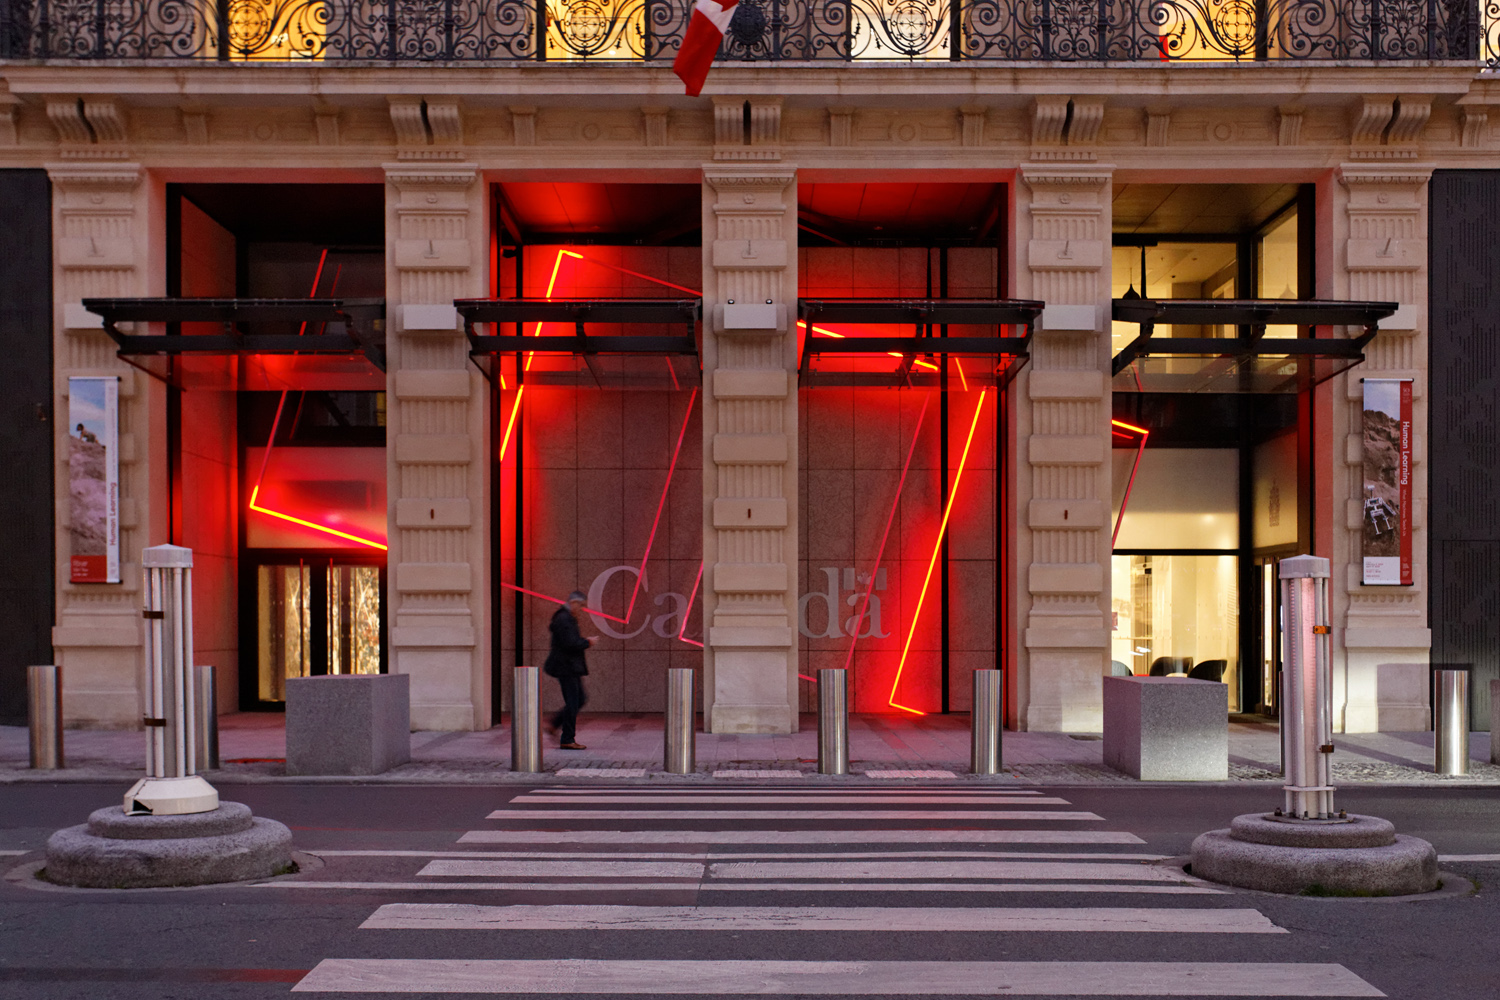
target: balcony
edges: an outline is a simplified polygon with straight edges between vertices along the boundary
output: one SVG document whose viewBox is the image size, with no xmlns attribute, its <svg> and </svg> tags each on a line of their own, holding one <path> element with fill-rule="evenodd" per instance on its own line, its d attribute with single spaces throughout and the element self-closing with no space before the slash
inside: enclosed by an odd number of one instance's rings
<svg viewBox="0 0 1500 1000">
<path fill-rule="evenodd" d="M 1480 13 L 1480 0 L 740 0 L 719 58 L 734 62 L 960 61 L 1133 63 L 1306 61 L 1449 62 L 1495 65 L 1500 43 L 1500 20 Z M 673 59 L 692 9 L 692 0 L 0 0 L 0 58 L 26 60 L 148 60 L 225 62 L 492 63 L 518 61 L 665 63 Z"/>
</svg>

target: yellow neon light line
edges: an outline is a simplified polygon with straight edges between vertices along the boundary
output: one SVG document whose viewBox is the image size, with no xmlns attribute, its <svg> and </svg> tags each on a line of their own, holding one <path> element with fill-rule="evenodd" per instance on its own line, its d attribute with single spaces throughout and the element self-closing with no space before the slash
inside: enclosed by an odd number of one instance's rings
<svg viewBox="0 0 1500 1000">
<path fill-rule="evenodd" d="M 888 704 L 892 707 L 914 714 L 923 715 L 927 713 L 897 703 L 895 699 L 899 683 L 915 632 L 951 513 L 956 495 L 965 467 L 970 448 L 985 402 L 988 387 L 981 391 L 964 447 L 950 492 L 916 606 L 893 684 Z"/>
</svg>

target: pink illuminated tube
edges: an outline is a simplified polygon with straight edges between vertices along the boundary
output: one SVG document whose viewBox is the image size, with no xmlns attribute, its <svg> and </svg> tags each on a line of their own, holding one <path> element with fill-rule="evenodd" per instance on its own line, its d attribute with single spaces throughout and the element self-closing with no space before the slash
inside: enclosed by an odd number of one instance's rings
<svg viewBox="0 0 1500 1000">
<path fill-rule="evenodd" d="M 888 703 L 891 707 L 916 715 L 924 715 L 928 713 L 897 703 L 896 694 L 912 641 L 914 636 L 930 582 L 940 551 L 942 542 L 953 507 L 953 502 L 963 475 L 972 442 L 986 400 L 988 386 L 981 392 L 950 491 L 934 546 L 912 618 L 911 626 L 901 656 Z"/>
<path fill-rule="evenodd" d="M 1150 431 L 1118 420 L 1112 420 L 1111 425 L 1140 436 L 1135 457 L 1130 475 L 1113 531 L 1111 544 L 1113 548 L 1116 543 L 1138 468 Z M 1118 431 L 1113 431 L 1122 436 L 1129 436 Z"/>
</svg>

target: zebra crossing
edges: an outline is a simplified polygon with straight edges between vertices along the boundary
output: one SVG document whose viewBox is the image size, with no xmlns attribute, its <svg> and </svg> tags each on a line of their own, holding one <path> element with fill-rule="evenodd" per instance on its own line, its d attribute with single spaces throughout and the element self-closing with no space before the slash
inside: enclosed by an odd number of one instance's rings
<svg viewBox="0 0 1500 1000">
<path fill-rule="evenodd" d="M 356 929 L 357 954 L 324 957 L 294 988 L 294 992 L 347 994 L 612 995 L 1154 996 L 1377 997 L 1384 993 L 1342 965 L 1327 962 L 1223 960 L 1248 951 L 1223 942 L 1264 942 L 1252 957 L 1274 957 L 1277 944 L 1296 938 L 1253 906 L 1255 898 L 1206 883 L 1145 848 L 1144 840 L 1058 795 L 1033 790 L 930 787 L 537 788 L 516 795 L 448 849 L 318 851 L 328 867 L 307 878 L 275 883 L 278 888 L 364 890 L 382 895 Z M 350 875 L 377 861 L 386 878 L 362 881 Z"/>
</svg>

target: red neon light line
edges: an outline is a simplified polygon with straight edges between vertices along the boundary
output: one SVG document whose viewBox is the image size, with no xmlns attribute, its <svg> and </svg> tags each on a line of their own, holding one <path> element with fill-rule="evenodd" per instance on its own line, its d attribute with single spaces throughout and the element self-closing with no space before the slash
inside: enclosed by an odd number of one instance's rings
<svg viewBox="0 0 1500 1000">
<path fill-rule="evenodd" d="M 913 616 L 910 629 L 901 656 L 888 703 L 892 707 L 917 715 L 924 715 L 928 713 L 896 703 L 896 693 L 917 625 L 953 506 L 953 502 L 962 478 L 973 437 L 979 421 L 988 391 L 986 387 L 981 391 L 964 447 L 950 492 Z"/>
<path fill-rule="evenodd" d="M 1113 549 L 1120 531 L 1132 488 L 1149 434 L 1149 430 L 1116 420 L 1111 420 L 1112 426 L 1119 427 L 1139 435 L 1139 440 L 1130 475 L 1113 531 L 1111 544 Z"/>
<path fill-rule="evenodd" d="M 931 396 L 930 392 L 924 395 L 923 403 L 908 453 L 906 457 L 888 519 L 877 550 L 874 566 L 870 574 L 866 590 L 855 619 L 855 625 L 844 667 L 847 671 L 851 667 L 859 630 L 866 612 L 900 500 L 911 462 L 919 439 L 920 433 Z"/>
<path fill-rule="evenodd" d="M 289 391 L 283 389 L 278 405 L 258 476 L 248 506 L 250 510 L 363 545 L 388 552 L 388 546 L 374 540 L 258 505 L 258 494 L 264 480 Z M 329 252 L 326 247 L 320 256 L 309 297 L 315 297 Z M 305 334 L 307 325 L 305 320 L 299 329 L 299 336 Z M 335 289 L 341 268 L 336 273 L 330 293 Z"/>
<path fill-rule="evenodd" d="M 705 643 L 687 638 L 685 634 L 692 609 L 704 571 L 704 563 L 700 560 L 700 566 L 691 592 L 689 596 L 681 627 L 677 637 L 681 641 L 703 648 Z"/>
<path fill-rule="evenodd" d="M 515 591 L 560 605 L 564 605 L 568 603 L 565 599 L 561 599 L 513 585 L 502 581 L 502 586 Z M 628 620 L 619 618 L 585 606 L 584 610 L 591 614 L 599 616 L 621 624 L 629 624 Z"/>
<path fill-rule="evenodd" d="M 590 613 L 623 624 L 628 625 L 654 541 L 691 415 L 697 392 L 694 388 L 674 452 L 667 479 L 636 580 L 626 618 L 620 618 L 588 608 Z M 558 252 L 545 296 L 549 301 L 552 297 L 563 257 L 570 257 L 599 265 L 697 295 L 701 292 L 610 264 L 588 258 L 574 251 L 563 249 Z M 501 445 L 499 459 L 503 462 L 519 411 L 526 386 L 523 382 L 518 387 Z M 565 605 L 566 601 L 503 582 L 503 587 L 559 604 Z M 685 629 L 703 572 L 702 563 L 685 614 L 682 628 Z M 701 648 L 704 644 L 687 638 L 680 631 L 678 639 Z M 530 368 L 536 352 L 528 352 L 525 370 Z M 543 325 L 539 321 L 532 336 L 539 336 Z M 671 371 L 676 385 L 675 371 Z"/>
<path fill-rule="evenodd" d="M 653 545 L 680 453 L 698 391 L 694 387 L 669 467 L 667 479 L 662 492 L 650 532 L 645 552 L 638 571 L 626 615 L 627 622 L 632 616 L 633 611 Z"/>
</svg>

